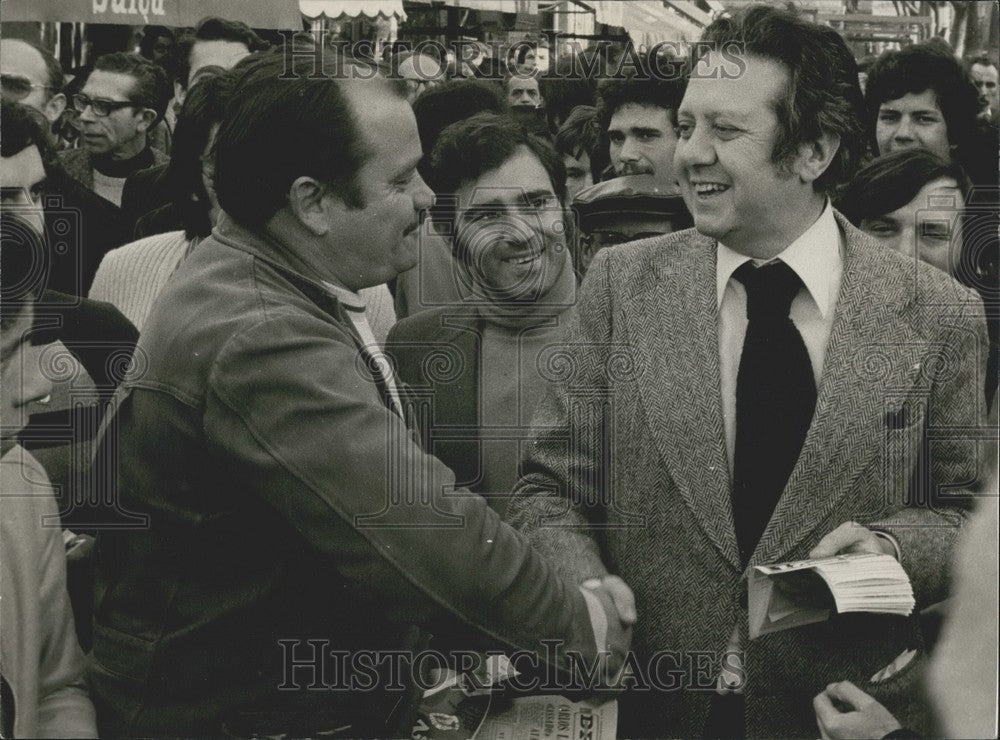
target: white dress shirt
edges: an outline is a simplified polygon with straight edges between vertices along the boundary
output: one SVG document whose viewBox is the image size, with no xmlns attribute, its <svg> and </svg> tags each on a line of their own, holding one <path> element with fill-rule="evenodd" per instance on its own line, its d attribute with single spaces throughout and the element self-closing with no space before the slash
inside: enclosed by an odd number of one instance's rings
<svg viewBox="0 0 1000 740">
<path fill-rule="evenodd" d="M 828 200 L 819 218 L 797 239 L 771 261 L 779 260 L 787 264 L 804 283 L 793 300 L 789 315 L 802 337 L 810 359 L 817 388 L 820 384 L 827 346 L 833 323 L 843 269 L 843 245 L 831 204 Z M 732 250 L 719 242 L 717 254 L 717 281 L 718 331 L 720 363 L 721 397 L 729 467 L 732 475 L 736 428 L 736 394 L 738 373 L 748 322 L 746 314 L 747 296 L 745 286 L 732 275 L 743 264 L 751 259 Z M 765 261 L 753 260 L 758 266 Z"/>
<path fill-rule="evenodd" d="M 843 245 L 831 204 L 828 200 L 819 218 L 797 239 L 771 261 L 780 260 L 793 269 L 803 283 L 790 308 L 789 315 L 801 335 L 809 356 L 818 390 L 838 298 L 843 270 Z M 717 254 L 717 292 L 721 395 L 729 468 L 732 476 L 736 429 L 736 394 L 738 373 L 748 322 L 746 314 L 747 295 L 744 285 L 732 275 L 743 264 L 751 259 L 719 243 Z M 742 691 L 743 687 L 736 683 L 738 674 L 724 671 L 719 676 L 717 690 L 721 693 L 731 690 Z M 739 625 L 735 625 L 727 647 L 728 651 L 740 653 Z M 752 260 L 759 266 L 766 263 L 762 260 Z"/>
</svg>

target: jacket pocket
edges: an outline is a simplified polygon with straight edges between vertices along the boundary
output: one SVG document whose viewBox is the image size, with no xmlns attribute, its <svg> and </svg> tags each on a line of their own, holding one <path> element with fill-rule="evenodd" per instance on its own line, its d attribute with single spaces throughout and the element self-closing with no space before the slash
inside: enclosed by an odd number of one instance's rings
<svg viewBox="0 0 1000 740">
<path fill-rule="evenodd" d="M 924 436 L 924 414 L 922 409 L 916 414 L 907 403 L 902 409 L 910 411 L 888 412 L 882 438 L 881 464 L 882 488 L 886 502 L 890 508 L 895 508 L 909 501 L 909 492 L 914 482 L 914 475 L 917 470 Z M 906 424 L 897 425 L 898 421 Z"/>
</svg>

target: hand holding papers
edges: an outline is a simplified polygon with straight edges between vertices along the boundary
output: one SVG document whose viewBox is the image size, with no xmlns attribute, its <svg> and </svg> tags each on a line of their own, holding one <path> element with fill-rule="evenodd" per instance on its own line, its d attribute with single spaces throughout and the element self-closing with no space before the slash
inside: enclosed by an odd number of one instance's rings
<svg viewBox="0 0 1000 740">
<path fill-rule="evenodd" d="M 892 556 L 873 554 L 844 554 L 832 557 L 758 566 L 751 572 L 749 582 L 749 626 L 751 639 L 766 634 L 828 619 L 832 613 L 867 612 L 908 615 L 912 612 L 915 602 L 908 576 L 899 563 Z"/>
</svg>

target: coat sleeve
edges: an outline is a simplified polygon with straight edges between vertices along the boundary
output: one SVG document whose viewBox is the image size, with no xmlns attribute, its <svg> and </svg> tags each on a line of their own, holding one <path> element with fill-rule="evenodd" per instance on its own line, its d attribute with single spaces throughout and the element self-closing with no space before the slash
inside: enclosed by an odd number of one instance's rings
<svg viewBox="0 0 1000 740">
<path fill-rule="evenodd" d="M 977 490 L 986 465 L 986 454 L 997 431 L 987 424 L 983 382 L 989 345 L 982 303 L 972 294 L 960 314 L 943 320 L 944 328 L 938 345 L 943 348 L 927 401 L 921 461 L 914 476 L 908 505 L 881 521 L 870 523 L 871 528 L 891 533 L 898 541 L 902 563 L 911 580 L 918 608 L 947 598 L 954 542 L 969 511 L 971 493 Z"/>
<path fill-rule="evenodd" d="M 614 472 L 605 469 L 604 411 L 608 388 L 608 365 L 611 361 L 612 297 L 609 285 L 609 250 L 602 250 L 595 258 L 588 271 L 576 308 L 568 322 L 565 338 L 565 352 L 558 357 L 560 382 L 554 382 L 534 417 L 532 424 L 536 431 L 523 466 L 524 475 L 517 485 L 506 515 L 511 524 L 526 534 L 535 547 L 558 566 L 563 574 L 575 583 L 607 574 L 592 525 L 601 521 L 606 514 L 600 502 L 604 500 L 602 481 Z"/>
<path fill-rule="evenodd" d="M 453 472 L 417 445 L 403 421 L 382 403 L 376 386 L 347 333 L 317 316 L 275 315 L 230 339 L 213 366 L 204 416 L 205 432 L 248 492 L 267 502 L 300 533 L 309 546 L 326 555 L 340 576 L 398 608 L 403 618 L 433 608 L 454 615 L 504 643 L 543 656 L 551 654 L 542 640 L 560 640 L 556 668 L 566 668 L 565 651 L 572 650 L 592 660 L 596 649 L 586 605 L 578 590 L 566 582 L 520 534 L 499 519 L 482 497 L 454 487 Z"/>
<path fill-rule="evenodd" d="M 39 536 L 43 538 L 40 561 L 38 565 L 40 578 L 39 589 L 43 626 L 39 671 L 38 729 L 40 737 L 97 738 L 95 711 L 90 699 L 84 677 L 86 661 L 78 642 L 71 604 L 67 592 L 65 551 L 60 528 L 56 526 L 46 527 L 39 525 Z M 47 496 L 39 516 L 46 515 L 58 520 L 58 511 L 53 496 Z"/>
</svg>

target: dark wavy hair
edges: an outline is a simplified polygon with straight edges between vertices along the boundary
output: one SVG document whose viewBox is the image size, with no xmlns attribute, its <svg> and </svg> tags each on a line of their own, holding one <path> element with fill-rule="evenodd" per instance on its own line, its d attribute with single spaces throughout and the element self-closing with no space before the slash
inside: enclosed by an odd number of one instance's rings
<svg viewBox="0 0 1000 740">
<path fill-rule="evenodd" d="M 622 76 L 602 79 L 597 85 L 596 98 L 597 119 L 602 131 L 606 131 L 615 112 L 624 105 L 631 104 L 656 107 L 665 109 L 672 124 L 676 125 L 677 120 L 676 113 L 683 97 L 686 85 L 684 79 L 668 79 L 632 73 Z"/>
<path fill-rule="evenodd" d="M 841 36 L 833 28 L 808 22 L 788 11 L 756 4 L 730 17 L 715 20 L 704 32 L 701 42 L 710 42 L 718 49 L 732 43 L 738 45 L 744 55 L 756 56 L 780 63 L 788 70 L 789 78 L 784 93 L 774 102 L 779 129 L 771 160 L 780 166 L 786 166 L 794 160 L 800 145 L 817 140 L 822 134 L 839 135 L 839 148 L 827 169 L 814 183 L 816 191 L 829 191 L 852 176 L 868 148 L 869 138 L 864 129 L 865 109 L 854 58 Z M 695 45 L 694 54 L 702 51 Z M 697 60 L 691 58 L 691 69 Z"/>
<path fill-rule="evenodd" d="M 331 54 L 322 55 L 324 76 L 314 77 L 315 56 L 298 52 L 286 69 L 285 56 L 279 48 L 247 57 L 235 67 L 231 100 L 218 132 L 215 147 L 215 186 L 221 208 L 242 224 L 259 228 L 287 203 L 288 190 L 295 179 L 307 175 L 326 185 L 351 208 L 363 208 L 365 202 L 356 181 L 357 174 L 372 153 L 356 123 L 356 116 L 343 88 L 344 84 L 365 84 L 373 95 L 386 94 L 405 100 L 405 80 L 374 79 L 346 83 L 336 77 L 352 76 L 358 65 L 345 66 Z"/>
<path fill-rule="evenodd" d="M 911 148 L 895 152 L 873 159 L 859 170 L 842 192 L 837 201 L 837 208 L 856 226 L 866 219 L 876 218 L 896 210 L 910 202 L 927 183 L 942 177 L 950 177 L 958 183 L 964 199 L 971 191 L 971 184 L 960 166 L 924 149 Z"/>
<path fill-rule="evenodd" d="M 167 180 L 171 193 L 171 200 L 180 216 L 188 238 L 205 237 L 211 233 L 212 225 L 209 215 L 210 205 L 202 180 L 202 156 L 209 139 L 213 126 L 220 123 L 229 104 L 234 76 L 232 72 L 220 70 L 217 74 L 203 77 L 189 90 L 178 118 L 173 138 L 170 161 L 167 171 Z"/>
<path fill-rule="evenodd" d="M 21 103 L 4 101 L 0 109 L 0 157 L 9 159 L 32 145 L 36 146 L 47 168 L 55 157 L 39 117 L 34 109 Z"/>
<path fill-rule="evenodd" d="M 563 124 L 557 132 L 554 141 L 556 149 L 559 153 L 573 157 L 579 157 L 583 152 L 592 157 L 600 142 L 600 133 L 596 117 L 596 108 L 592 106 L 581 105 L 574 107 Z"/>
<path fill-rule="evenodd" d="M 931 89 L 945 121 L 949 143 L 955 146 L 955 158 L 964 165 L 969 165 L 970 147 L 976 139 L 976 117 L 980 109 L 979 92 L 969 74 L 947 49 L 936 43 L 923 43 L 909 46 L 901 50 L 885 52 L 870 69 L 866 89 L 867 114 L 865 119 L 870 133 L 874 136 L 880 106 L 885 102 L 898 99 L 908 94 L 918 94 Z"/>
<path fill-rule="evenodd" d="M 156 111 L 157 121 L 164 116 L 167 106 L 173 95 L 170 81 L 162 68 L 149 60 L 137 54 L 116 52 L 98 58 L 94 66 L 94 71 L 104 71 L 131 76 L 135 81 L 129 96 L 130 101 Z"/>
<path fill-rule="evenodd" d="M 175 31 L 168 27 L 159 25 L 148 25 L 143 28 L 143 33 L 139 45 L 140 54 L 145 58 L 152 60 L 154 48 L 157 40 L 162 37 L 168 38 L 172 44 L 176 43 Z"/>
<path fill-rule="evenodd" d="M 244 44 L 251 53 L 268 49 L 270 44 L 243 22 L 229 20 L 213 16 L 202 19 L 195 28 L 182 34 L 177 47 L 176 80 L 184 89 L 188 87 L 190 71 L 190 52 L 197 41 L 213 41 L 218 40 Z"/>
<path fill-rule="evenodd" d="M 582 106 L 591 106 L 595 105 L 596 89 L 596 79 L 575 72 L 575 66 L 579 62 L 567 55 L 559 59 L 552 75 L 544 75 L 539 78 L 539 91 L 544 103 L 546 116 L 550 131 L 554 134 L 567 119 L 575 107 Z"/>
<path fill-rule="evenodd" d="M 838 199 L 837 207 L 858 228 L 866 220 L 875 219 L 892 212 L 911 202 L 926 184 L 943 177 L 953 178 L 958 185 L 963 199 L 960 215 L 963 225 L 961 252 L 956 278 L 964 284 L 977 290 L 985 297 L 991 286 L 995 285 L 998 266 L 996 223 L 995 212 L 991 209 L 968 208 L 973 185 L 959 164 L 944 159 L 926 149 L 910 148 L 888 154 L 874 159 L 860 169 Z"/>
<path fill-rule="evenodd" d="M 506 109 L 506 104 L 497 86 L 487 81 L 455 79 L 445 82 L 424 92 L 412 104 L 422 147 L 425 155 L 420 165 L 421 175 L 426 177 L 430 155 L 442 131 L 452 124 L 481 112 L 503 113 Z"/>
</svg>

